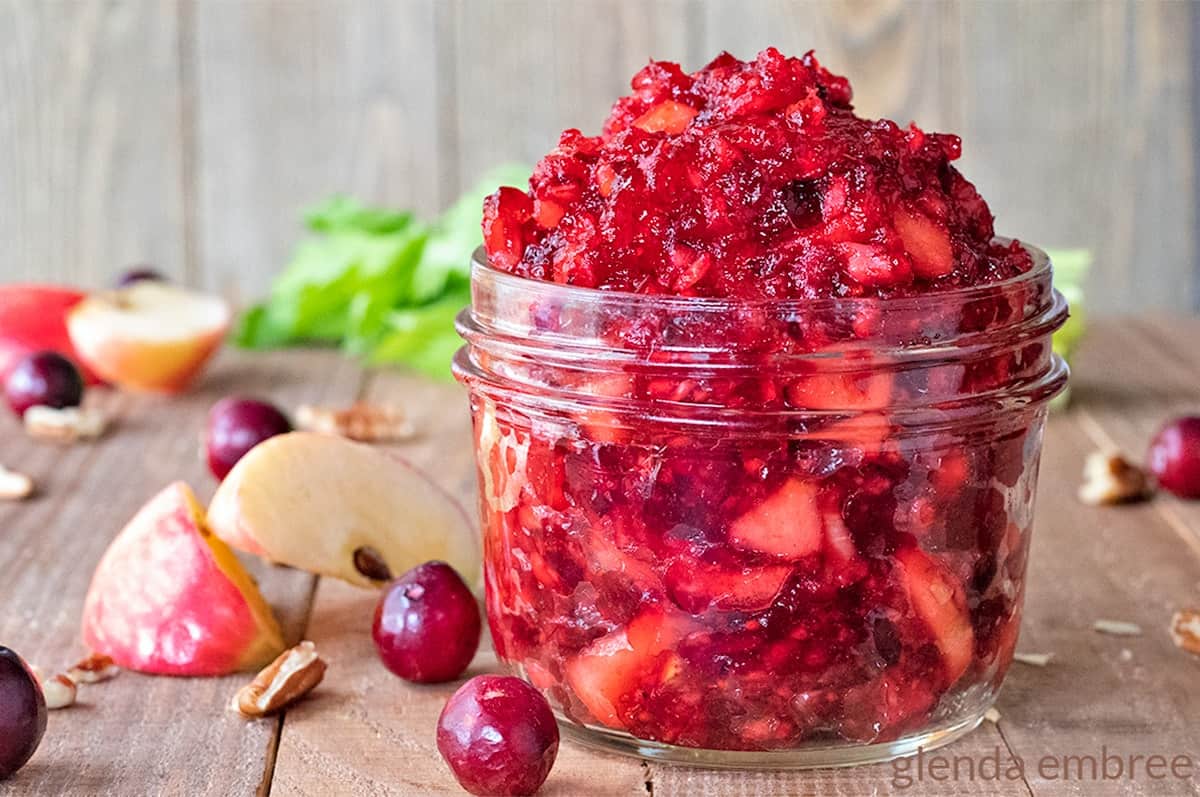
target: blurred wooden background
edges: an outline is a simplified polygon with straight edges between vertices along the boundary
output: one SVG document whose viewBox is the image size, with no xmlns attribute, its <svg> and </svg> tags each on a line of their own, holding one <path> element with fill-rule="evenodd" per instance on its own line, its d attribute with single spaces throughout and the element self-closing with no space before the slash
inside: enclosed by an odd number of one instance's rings
<svg viewBox="0 0 1200 797">
<path fill-rule="evenodd" d="M 568 125 L 593 133 L 632 74 L 651 56 L 698 67 L 723 48 L 745 58 L 771 43 L 794 55 L 813 47 L 827 67 L 851 76 L 860 113 L 917 121 L 927 129 L 957 131 L 965 140 L 964 170 L 992 204 L 999 230 L 1047 246 L 1087 246 L 1098 258 L 1088 292 L 1096 310 L 1197 309 L 1197 128 L 1200 124 L 1200 6 L 1186 2 L 1089 1 L 823 2 L 748 0 L 0 0 L 0 280 L 37 279 L 104 285 L 116 269 L 146 261 L 181 279 L 247 299 L 263 291 L 299 234 L 299 209 L 336 191 L 433 214 L 484 169 L 503 160 L 536 160 Z"/>
</svg>

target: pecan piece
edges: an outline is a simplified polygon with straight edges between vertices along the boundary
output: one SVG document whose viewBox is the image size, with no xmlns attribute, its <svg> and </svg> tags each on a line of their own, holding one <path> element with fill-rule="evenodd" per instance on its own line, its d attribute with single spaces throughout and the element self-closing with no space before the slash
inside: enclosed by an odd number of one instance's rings
<svg viewBox="0 0 1200 797">
<path fill-rule="evenodd" d="M 1170 632 L 1175 645 L 1183 650 L 1200 656 L 1200 610 L 1194 609 L 1184 609 L 1174 613 L 1170 627 Z"/>
<path fill-rule="evenodd" d="M 107 428 L 108 418 L 103 412 L 76 407 L 60 408 L 37 405 L 26 410 L 23 421 L 26 432 L 34 438 L 64 443 L 99 438 Z"/>
<path fill-rule="evenodd" d="M 76 682 L 66 675 L 62 674 L 57 674 L 51 678 L 42 680 L 41 685 L 47 709 L 54 710 L 68 707 L 74 704 L 76 700 L 77 688 Z"/>
<path fill-rule="evenodd" d="M 34 490 L 34 482 L 28 475 L 10 470 L 0 464 L 0 500 L 22 500 L 30 496 Z"/>
<path fill-rule="evenodd" d="M 1094 452 L 1086 458 L 1083 475 L 1083 483 L 1079 489 L 1078 496 L 1083 503 L 1091 505 L 1111 505 L 1138 501 L 1149 497 L 1151 493 L 1151 483 L 1145 471 L 1132 463 L 1118 452 Z"/>
<path fill-rule="evenodd" d="M 93 684 L 108 680 L 116 676 L 121 671 L 109 656 L 97 653 L 93 653 L 78 662 L 66 673 L 67 677 L 77 684 Z"/>
<path fill-rule="evenodd" d="M 240 689 L 233 698 L 231 708 L 248 718 L 260 718 L 279 711 L 303 697 L 320 683 L 326 670 L 326 663 L 318 656 L 314 643 L 304 640 L 299 645 L 284 652 L 262 671 L 248 684 Z"/>
<path fill-rule="evenodd" d="M 307 431 L 337 435 L 363 442 L 384 442 L 410 439 L 414 433 L 413 426 L 402 408 L 396 405 L 386 405 L 360 401 L 345 408 L 338 408 L 308 405 L 299 406 L 295 414 L 297 428 Z"/>
</svg>

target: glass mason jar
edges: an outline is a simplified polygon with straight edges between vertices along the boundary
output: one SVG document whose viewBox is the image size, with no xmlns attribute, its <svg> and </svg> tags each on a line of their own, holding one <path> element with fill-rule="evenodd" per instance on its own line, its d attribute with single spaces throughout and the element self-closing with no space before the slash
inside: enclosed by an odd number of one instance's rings
<svg viewBox="0 0 1200 797">
<path fill-rule="evenodd" d="M 992 703 L 1016 648 L 1043 425 L 1049 399 L 1064 387 L 1068 369 L 1051 351 L 1051 334 L 1067 317 L 1045 253 L 1030 247 L 1034 269 L 1007 281 L 907 298 L 794 301 L 691 298 L 629 294 L 523 279 L 491 269 L 477 253 L 472 276 L 473 305 L 458 321 L 468 345 L 456 355 L 455 374 L 469 389 L 478 460 L 488 618 L 498 658 L 545 693 L 571 736 L 587 744 L 654 758 L 713 766 L 804 767 L 874 762 L 946 743 L 974 729 Z"/>
</svg>

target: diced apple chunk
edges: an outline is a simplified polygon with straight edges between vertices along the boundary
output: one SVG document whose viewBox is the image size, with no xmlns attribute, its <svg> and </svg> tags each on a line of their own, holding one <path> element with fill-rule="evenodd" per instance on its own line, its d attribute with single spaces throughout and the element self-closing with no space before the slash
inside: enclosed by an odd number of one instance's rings
<svg viewBox="0 0 1200 797">
<path fill-rule="evenodd" d="M 681 133 L 698 113 L 695 109 L 673 100 L 664 100 L 648 110 L 633 122 L 634 126 L 651 133 L 662 132 L 673 134 Z"/>
<path fill-rule="evenodd" d="M 686 618 L 654 607 L 637 616 L 625 627 L 602 636 L 567 662 L 565 669 L 567 680 L 575 694 L 596 720 L 611 728 L 621 729 L 625 726 L 618 712 L 623 698 L 637 689 L 639 680 L 650 674 L 651 668 L 659 655 L 672 648 L 694 628 Z"/>
<path fill-rule="evenodd" d="M 792 571 L 791 565 L 760 565 L 743 567 L 679 560 L 667 572 L 667 585 L 677 605 L 692 614 L 698 614 L 712 608 L 727 611 L 754 611 L 770 607 Z"/>
<path fill-rule="evenodd" d="M 948 683 L 953 683 L 967 670 L 972 660 L 974 648 L 974 635 L 967 609 L 964 591 L 955 578 L 928 555 L 919 550 L 910 548 L 897 551 L 895 556 L 904 580 L 904 584 L 911 606 L 928 628 L 941 655 Z"/>
<path fill-rule="evenodd" d="M 729 539 L 736 546 L 744 550 L 752 550 L 790 560 L 797 560 L 821 550 L 823 541 L 821 517 L 817 504 L 817 490 L 815 485 L 793 477 L 755 507 L 736 519 L 730 526 Z"/>
<path fill-rule="evenodd" d="M 952 271 L 954 267 L 952 246 L 946 231 L 924 215 L 904 209 L 898 209 L 894 215 L 894 224 L 912 260 L 916 274 L 926 279 L 933 279 L 944 276 Z"/>
</svg>

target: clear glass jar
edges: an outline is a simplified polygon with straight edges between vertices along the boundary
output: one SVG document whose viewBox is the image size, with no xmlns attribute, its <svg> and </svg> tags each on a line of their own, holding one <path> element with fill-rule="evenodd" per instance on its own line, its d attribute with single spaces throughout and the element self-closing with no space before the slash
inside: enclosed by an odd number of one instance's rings
<svg viewBox="0 0 1200 797">
<path fill-rule="evenodd" d="M 1066 384 L 1067 368 L 1051 351 L 1051 334 L 1067 316 L 1044 253 L 1029 246 L 1035 267 L 1008 281 L 911 298 L 757 301 L 650 296 L 586 289 L 513 277 L 490 268 L 475 255 L 472 308 L 459 318 L 466 345 L 455 360 L 456 376 L 469 387 L 479 465 L 488 619 L 499 659 L 546 693 L 570 735 L 587 744 L 661 759 L 715 766 L 794 767 L 845 765 L 886 759 L 949 742 L 976 727 L 998 692 L 1017 640 L 1046 403 Z"/>
</svg>

